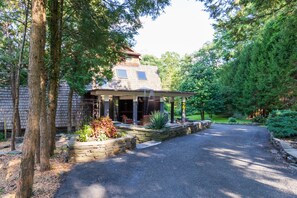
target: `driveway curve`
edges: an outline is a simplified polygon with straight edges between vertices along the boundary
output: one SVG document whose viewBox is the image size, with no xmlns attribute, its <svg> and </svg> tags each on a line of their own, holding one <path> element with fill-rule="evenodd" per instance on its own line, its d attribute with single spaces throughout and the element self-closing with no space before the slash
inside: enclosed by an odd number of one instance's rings
<svg viewBox="0 0 297 198">
<path fill-rule="evenodd" d="M 184 197 L 291 197 L 297 197 L 297 176 L 296 169 L 291 168 L 278 157 L 270 143 L 267 129 L 260 127 L 236 125 L 222 125 L 214 124 L 211 128 L 199 133 L 168 140 L 159 145 L 141 150 L 138 150 L 109 159 L 76 165 L 66 176 L 55 197 L 60 198 L 70 197 L 89 198 L 112 197 L 127 197 L 131 198 L 148 197 L 159 198 Z"/>
</svg>

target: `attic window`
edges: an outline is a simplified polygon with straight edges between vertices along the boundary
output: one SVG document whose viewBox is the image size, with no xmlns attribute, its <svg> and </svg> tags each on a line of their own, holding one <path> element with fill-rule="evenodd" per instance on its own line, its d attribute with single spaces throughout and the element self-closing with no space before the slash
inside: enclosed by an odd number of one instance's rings
<svg viewBox="0 0 297 198">
<path fill-rule="evenodd" d="M 137 75 L 139 80 L 147 80 L 146 75 L 146 73 L 142 71 L 137 71 Z"/>
<path fill-rule="evenodd" d="M 125 69 L 117 69 L 117 75 L 118 77 L 123 79 L 127 79 L 127 73 Z"/>
</svg>

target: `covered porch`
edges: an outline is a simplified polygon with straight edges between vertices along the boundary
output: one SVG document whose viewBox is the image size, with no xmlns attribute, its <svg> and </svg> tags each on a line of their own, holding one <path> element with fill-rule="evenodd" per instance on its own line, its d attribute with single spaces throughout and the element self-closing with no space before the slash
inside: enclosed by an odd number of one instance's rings
<svg viewBox="0 0 297 198">
<path fill-rule="evenodd" d="M 93 106 L 93 117 L 97 118 L 101 116 L 109 116 L 112 120 L 124 122 L 135 125 L 142 124 L 146 118 L 151 112 L 156 111 L 164 112 L 165 107 L 164 103 L 166 98 L 170 103 L 170 122 L 174 124 L 174 97 L 181 97 L 181 119 L 184 123 L 186 119 L 186 98 L 195 95 L 191 92 L 165 91 L 158 91 L 143 89 L 145 90 L 122 90 L 100 89 L 97 89 L 90 91 L 90 96 L 95 98 L 95 102 Z"/>
</svg>

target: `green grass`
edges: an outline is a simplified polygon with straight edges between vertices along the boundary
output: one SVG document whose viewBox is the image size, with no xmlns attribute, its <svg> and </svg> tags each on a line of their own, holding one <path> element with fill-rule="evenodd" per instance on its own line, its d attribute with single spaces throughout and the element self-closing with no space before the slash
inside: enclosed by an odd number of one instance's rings
<svg viewBox="0 0 297 198">
<path fill-rule="evenodd" d="M 218 123 L 229 123 L 228 121 L 228 117 L 224 117 L 220 115 L 214 115 L 213 114 L 212 119 L 210 117 L 208 114 L 205 114 L 205 119 L 207 120 L 211 120 L 213 121 L 211 122 Z M 199 115 L 190 115 L 186 117 L 189 119 L 192 120 L 201 120 L 201 116 Z M 237 119 L 238 122 L 236 123 L 243 124 L 247 124 L 252 122 L 249 120 L 243 119 L 241 120 Z M 176 118 L 179 117 L 180 119 L 180 116 L 176 116 Z"/>
</svg>

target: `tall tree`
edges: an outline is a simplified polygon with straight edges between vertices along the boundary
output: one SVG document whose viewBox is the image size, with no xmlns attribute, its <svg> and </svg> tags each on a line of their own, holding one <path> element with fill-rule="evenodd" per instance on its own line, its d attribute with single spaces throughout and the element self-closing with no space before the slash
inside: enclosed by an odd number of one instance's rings
<svg viewBox="0 0 297 198">
<path fill-rule="evenodd" d="M 18 187 L 16 197 L 20 198 L 29 197 L 31 196 L 33 183 L 34 171 L 34 155 L 35 153 L 37 136 L 39 132 L 40 110 L 40 75 L 41 69 L 44 64 L 44 52 L 46 33 L 46 6 L 44 0 L 32 0 L 32 22 L 30 40 L 29 72 L 28 77 L 29 99 L 29 111 L 28 116 L 27 125 L 22 151 L 22 156 L 20 168 L 20 174 L 18 182 Z"/>
<path fill-rule="evenodd" d="M 50 66 L 48 70 L 49 74 L 49 84 L 48 99 L 49 103 L 48 107 L 47 128 L 44 128 L 45 131 L 43 133 L 45 138 L 49 140 L 49 144 L 50 148 L 49 151 L 52 156 L 55 148 L 55 144 L 56 126 L 55 127 L 56 117 L 57 103 L 59 82 L 60 72 L 61 56 L 62 34 L 62 27 L 64 0 L 49 0 L 49 23 L 50 42 L 49 40 L 50 46 Z M 47 150 L 45 146 L 43 148 Z M 48 165 L 43 167 L 49 167 Z M 49 132 L 49 137 L 47 136 Z M 48 142 L 43 142 L 46 143 Z M 48 151 L 43 151 L 46 152 Z"/>
<path fill-rule="evenodd" d="M 222 101 L 222 97 L 219 91 L 219 85 L 217 79 L 217 73 L 218 67 L 217 56 L 215 48 L 213 48 L 213 44 L 205 44 L 202 49 L 195 53 L 192 59 L 188 65 L 184 65 L 180 74 L 182 77 L 182 81 L 179 88 L 182 91 L 190 91 L 195 93 L 194 97 L 189 98 L 187 102 L 193 108 L 200 113 L 202 121 L 205 119 L 205 111 L 212 115 L 213 114 L 222 111 L 223 105 Z"/>
</svg>

